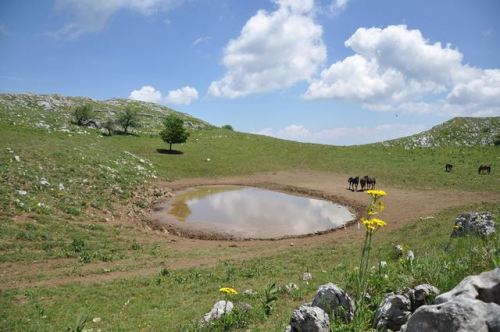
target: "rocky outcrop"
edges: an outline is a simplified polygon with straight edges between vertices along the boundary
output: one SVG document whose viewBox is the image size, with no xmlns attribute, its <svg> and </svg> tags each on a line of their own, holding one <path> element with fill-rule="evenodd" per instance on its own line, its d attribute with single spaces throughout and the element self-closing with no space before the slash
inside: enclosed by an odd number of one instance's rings
<svg viewBox="0 0 500 332">
<path fill-rule="evenodd" d="M 460 214 L 456 217 L 454 229 L 451 235 L 453 237 L 458 237 L 470 235 L 487 236 L 496 232 L 495 223 L 490 212 L 470 212 L 466 213 Z"/>
<path fill-rule="evenodd" d="M 395 294 L 391 293 L 386 296 L 381 303 L 375 314 L 373 326 L 380 331 L 390 330 L 397 331 L 407 322 L 413 312 L 418 308 L 423 305 L 434 302 L 434 298 L 439 294 L 439 290 L 434 286 L 427 284 L 421 284 L 411 289 L 407 292 L 403 294 Z"/>
<path fill-rule="evenodd" d="M 202 325 L 205 325 L 211 322 L 219 319 L 224 315 L 229 313 L 233 310 L 234 306 L 232 302 L 230 301 L 225 301 L 221 300 L 221 301 L 216 302 L 213 307 L 208 313 L 203 316 L 202 321 Z"/>
<path fill-rule="evenodd" d="M 389 294 L 383 300 L 375 314 L 374 321 L 374 326 L 377 330 L 382 331 L 389 329 L 397 332 L 407 321 L 411 314 L 411 303 L 409 298 L 405 295 Z"/>
<path fill-rule="evenodd" d="M 410 289 L 407 295 L 411 303 L 411 311 L 413 312 L 421 306 L 423 305 L 435 303 L 434 302 L 435 297 L 439 295 L 440 291 L 435 287 L 431 285 L 427 284 L 422 284 Z"/>
<path fill-rule="evenodd" d="M 326 312 L 334 315 L 341 318 L 346 321 L 350 321 L 354 314 L 355 306 L 354 302 L 350 297 L 344 290 L 332 283 L 328 283 L 319 287 L 312 304 L 314 306 L 320 307 L 322 309 Z"/>
<path fill-rule="evenodd" d="M 290 321 L 290 325 L 286 327 L 285 332 L 330 332 L 329 315 L 322 309 L 318 307 L 304 304 L 299 309 L 294 311 Z"/>
<path fill-rule="evenodd" d="M 457 299 L 437 305 L 422 306 L 411 316 L 406 326 L 400 330 L 406 332 L 432 331 L 439 332 L 468 332 L 472 331 L 477 332 L 496 332 L 500 331 L 500 306 L 494 303 L 485 303 L 481 301 L 467 298 Z"/>
<path fill-rule="evenodd" d="M 493 302 L 500 305 L 500 268 L 497 268 L 491 271 L 484 272 L 478 275 L 469 276 L 464 279 L 454 288 L 448 292 L 442 294 L 436 298 L 436 304 L 447 302 L 455 298 L 469 298 L 476 299 L 488 303 Z"/>
<path fill-rule="evenodd" d="M 402 327 L 401 331 L 409 332 L 424 331 L 438 331 L 436 332 L 455 331 L 461 332 L 470 331 L 489 332 L 493 331 L 500 332 L 500 267 L 494 270 L 482 273 L 479 275 L 467 277 L 454 288 L 448 292 L 436 297 L 435 305 L 426 305 L 422 306 L 411 316 L 406 325 Z"/>
</svg>

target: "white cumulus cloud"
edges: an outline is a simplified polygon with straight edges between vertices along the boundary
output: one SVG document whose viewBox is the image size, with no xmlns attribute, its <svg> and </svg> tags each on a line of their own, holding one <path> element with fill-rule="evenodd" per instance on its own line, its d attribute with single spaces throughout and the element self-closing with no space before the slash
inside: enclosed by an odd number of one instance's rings
<svg viewBox="0 0 500 332">
<path fill-rule="evenodd" d="M 195 88 L 188 86 L 186 86 L 179 89 L 169 91 L 167 96 L 165 98 L 165 103 L 177 104 L 182 105 L 188 105 L 193 101 L 198 99 L 198 92 Z"/>
<path fill-rule="evenodd" d="M 155 89 L 154 87 L 150 86 L 144 86 L 140 88 L 140 89 L 132 91 L 129 96 L 129 99 L 148 102 L 157 103 L 159 103 L 158 104 L 162 102 L 162 96 L 161 92 Z"/>
<path fill-rule="evenodd" d="M 322 27 L 314 22 L 312 15 L 314 7 L 314 0 L 274 0 L 278 8 L 272 12 L 260 10 L 248 20 L 242 29 L 239 36 L 228 43 L 224 51 L 223 64 L 226 68 L 226 73 L 221 79 L 210 83 L 209 94 L 216 97 L 235 98 L 251 94 L 262 93 L 281 89 L 289 87 L 300 81 L 310 80 L 324 62 L 326 58 L 326 48 L 322 40 Z"/>
<path fill-rule="evenodd" d="M 405 24 L 383 28 L 359 28 L 344 44 L 355 52 L 355 54 L 333 64 L 322 72 L 320 76 L 312 81 L 304 95 L 306 99 L 328 98 L 354 100 L 360 102 L 369 109 L 406 111 L 411 112 L 439 112 L 456 115 L 463 114 L 475 115 L 500 113 L 500 86 L 499 82 L 500 70 L 496 69 L 485 70 L 464 64 L 462 52 L 448 45 L 443 45 L 438 42 L 432 43 L 423 37 L 419 30 L 409 30 Z"/>
<path fill-rule="evenodd" d="M 411 135 L 422 131 L 426 129 L 424 125 L 418 124 L 407 125 L 407 124 L 388 123 L 367 127 L 362 126 L 350 127 L 342 127 L 330 128 L 314 131 L 308 129 L 302 125 L 292 124 L 281 129 L 265 128 L 255 133 L 258 134 L 296 141 L 337 145 L 367 144 Z"/>
<path fill-rule="evenodd" d="M 58 30 L 50 34 L 57 38 L 74 39 L 86 33 L 98 32 L 103 29 L 110 18 L 119 10 L 126 9 L 148 16 L 158 12 L 167 11 L 172 9 L 181 4 L 185 0 L 56 0 L 55 6 L 57 10 L 69 12 L 72 16 L 72 20 L 67 24 Z"/>
<path fill-rule="evenodd" d="M 166 96 L 163 96 L 162 93 L 152 86 L 144 86 L 139 89 L 132 91 L 129 96 L 129 99 L 162 104 L 167 104 L 188 105 L 192 102 L 198 99 L 198 92 L 195 88 L 188 86 L 183 87 L 179 89 L 169 91 Z"/>
</svg>

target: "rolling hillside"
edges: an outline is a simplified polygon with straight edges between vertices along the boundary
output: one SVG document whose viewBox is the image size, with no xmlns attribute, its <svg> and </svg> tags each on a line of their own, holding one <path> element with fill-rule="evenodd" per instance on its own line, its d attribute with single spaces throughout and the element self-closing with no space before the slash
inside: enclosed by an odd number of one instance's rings
<svg viewBox="0 0 500 332">
<path fill-rule="evenodd" d="M 125 107 L 130 106 L 137 110 L 141 118 L 142 127 L 137 131 L 140 133 L 156 133 L 161 124 L 162 119 L 169 113 L 175 113 L 184 120 L 186 125 L 191 128 L 205 128 L 212 127 L 207 123 L 186 114 L 175 111 L 167 107 L 153 103 L 123 99 L 112 99 L 103 101 L 99 101 L 84 97 L 67 97 L 59 95 L 15 94 L 0 94 L 0 123 L 33 127 L 55 131 L 83 133 L 82 128 L 77 127 L 72 124 L 72 112 L 76 106 L 87 104 L 91 105 L 95 114 L 95 120 L 98 122 L 102 121 L 109 117 L 114 119 L 117 113 L 125 109 Z"/>
<path fill-rule="evenodd" d="M 423 132 L 408 137 L 382 142 L 386 146 L 399 146 L 408 149 L 424 147 L 462 147 L 485 146 L 498 145 L 500 141 L 500 117 L 470 118 L 472 117 L 457 117 L 443 123 Z"/>
</svg>

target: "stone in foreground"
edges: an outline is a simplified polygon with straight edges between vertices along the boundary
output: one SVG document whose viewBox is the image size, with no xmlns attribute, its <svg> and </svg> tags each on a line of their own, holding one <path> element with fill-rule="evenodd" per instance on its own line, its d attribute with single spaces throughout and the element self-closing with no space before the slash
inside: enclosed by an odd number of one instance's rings
<svg viewBox="0 0 500 332">
<path fill-rule="evenodd" d="M 215 320 L 217 320 L 221 318 L 224 314 L 228 314 L 229 313 L 233 310 L 234 306 L 232 302 L 231 301 L 227 301 L 227 302 L 222 300 L 215 303 L 212 309 L 208 313 L 203 316 L 202 321 L 202 325 L 205 325 Z"/>
<path fill-rule="evenodd" d="M 429 284 L 422 284 L 417 286 L 416 286 L 409 291 L 407 296 L 410 300 L 411 304 L 411 312 L 413 312 L 421 306 L 427 304 L 431 304 L 434 302 L 434 298 L 439 295 L 440 291 L 435 287 Z"/>
<path fill-rule="evenodd" d="M 411 315 L 411 303 L 409 298 L 404 295 L 393 294 L 391 293 L 384 298 L 381 303 L 375 314 L 374 321 L 374 327 L 379 331 L 385 331 L 389 329 L 395 331 L 400 330 L 401 326 L 405 324 Z"/>
<path fill-rule="evenodd" d="M 488 236 L 496 232 L 495 223 L 490 212 L 469 212 L 458 215 L 455 221 L 455 226 L 453 231 L 451 235 L 453 237 L 459 237 L 469 235 L 478 235 L 483 237 Z"/>
<path fill-rule="evenodd" d="M 419 308 L 410 318 L 406 326 L 401 329 L 402 332 L 415 332 L 424 331 L 447 332 L 468 332 L 472 331 L 477 332 L 500 332 L 500 306 L 494 303 L 486 303 L 478 300 L 467 298 L 457 299 L 437 305 L 426 305 Z"/>
<path fill-rule="evenodd" d="M 304 304 L 299 309 L 294 311 L 290 321 L 290 325 L 286 327 L 285 332 L 330 332 L 329 315 L 323 310 L 321 308 Z"/>
<path fill-rule="evenodd" d="M 339 317 L 346 321 L 350 321 L 354 314 L 355 307 L 354 302 L 350 297 L 344 290 L 332 283 L 328 283 L 319 287 L 317 292 L 312 303 L 313 306 L 319 307 L 328 313 Z"/>
<path fill-rule="evenodd" d="M 500 305 L 500 268 L 496 268 L 496 269 L 482 273 L 478 275 L 469 276 L 464 279 L 455 287 L 451 290 L 436 297 L 436 303 L 438 304 L 446 302 L 456 298 L 461 298 L 465 297 L 479 300 L 485 302 L 493 302 Z"/>
<path fill-rule="evenodd" d="M 463 280 L 454 288 L 448 292 L 436 297 L 436 305 L 426 305 L 422 306 L 411 316 L 406 325 L 400 330 L 406 332 L 427 331 L 446 332 L 451 331 L 464 332 L 468 331 L 485 332 L 500 332 L 500 267 L 494 270 L 482 273 L 479 275 L 467 277 Z"/>
</svg>

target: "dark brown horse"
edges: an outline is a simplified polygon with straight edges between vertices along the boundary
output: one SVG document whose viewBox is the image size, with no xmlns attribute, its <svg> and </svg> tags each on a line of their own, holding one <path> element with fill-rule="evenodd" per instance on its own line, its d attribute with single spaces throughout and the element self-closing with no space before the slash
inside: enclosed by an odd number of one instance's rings
<svg viewBox="0 0 500 332">
<path fill-rule="evenodd" d="M 349 177 L 348 182 L 349 186 L 349 190 L 356 191 L 358 190 L 359 178 L 360 177 Z"/>
<path fill-rule="evenodd" d="M 451 164 L 446 164 L 445 167 L 445 171 L 447 172 L 451 172 L 453 168 L 453 165 Z"/>
<path fill-rule="evenodd" d="M 376 180 L 375 177 L 364 176 L 364 177 L 360 179 L 361 189 L 362 191 L 366 189 L 367 190 L 374 189 L 376 184 Z"/>
<path fill-rule="evenodd" d="M 491 166 L 489 165 L 480 165 L 478 169 L 478 174 L 490 174 L 491 170 Z"/>
</svg>

